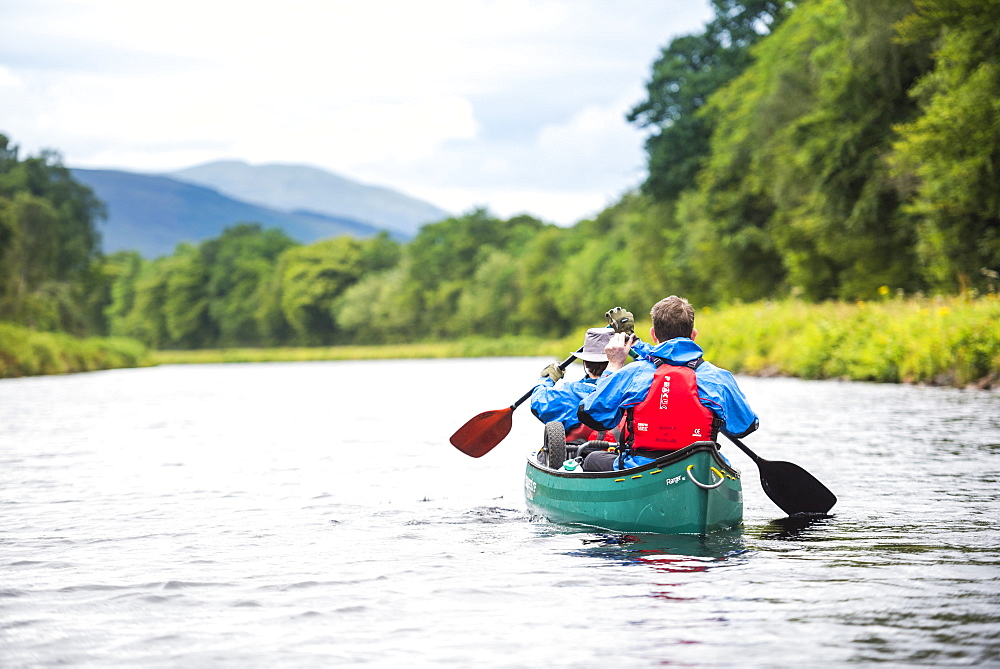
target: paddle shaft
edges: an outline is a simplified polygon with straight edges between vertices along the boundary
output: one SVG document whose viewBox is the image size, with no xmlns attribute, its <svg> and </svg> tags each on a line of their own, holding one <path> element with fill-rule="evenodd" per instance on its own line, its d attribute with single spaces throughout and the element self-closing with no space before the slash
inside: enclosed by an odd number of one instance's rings
<svg viewBox="0 0 1000 669">
<path fill-rule="evenodd" d="M 739 439 L 725 432 L 722 432 L 725 436 L 751 458 L 755 463 L 759 464 L 762 459 L 751 450 Z"/>
<path fill-rule="evenodd" d="M 583 347 L 582 347 L 568 357 L 557 366 L 564 371 L 573 361 L 577 359 L 575 353 L 579 353 L 583 351 Z M 535 387 L 534 387 L 526 392 L 526 393 L 510 406 L 511 411 L 515 409 L 529 398 L 533 394 Z"/>
</svg>

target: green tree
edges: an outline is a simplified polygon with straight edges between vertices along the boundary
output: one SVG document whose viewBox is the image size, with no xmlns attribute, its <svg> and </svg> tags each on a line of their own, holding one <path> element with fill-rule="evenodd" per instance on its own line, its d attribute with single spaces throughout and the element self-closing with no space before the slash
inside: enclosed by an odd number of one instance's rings
<svg viewBox="0 0 1000 669">
<path fill-rule="evenodd" d="M 565 269 L 565 261 L 569 251 L 565 244 L 572 231 L 551 226 L 541 230 L 532 237 L 515 260 L 520 292 L 514 319 L 517 325 L 515 332 L 543 336 L 560 336 L 567 333 L 576 322 L 579 314 L 567 314 L 559 305 L 556 288 L 561 282 Z"/>
<path fill-rule="evenodd" d="M 120 273 L 112 290 L 113 300 L 108 309 L 111 334 L 135 338 L 154 348 L 196 348 L 208 346 L 213 340 L 213 332 L 208 313 L 208 300 L 205 292 L 207 273 L 195 246 L 185 243 L 177 246 L 174 254 L 146 262 L 136 262 L 136 256 L 128 253 L 114 256 L 114 261 Z"/>
<path fill-rule="evenodd" d="M 480 263 L 469 282 L 460 293 L 454 318 L 453 331 L 457 334 L 485 333 L 493 335 L 517 331 L 516 317 L 518 304 L 521 298 L 521 287 L 514 258 L 505 251 L 495 250 Z"/>
<path fill-rule="evenodd" d="M 949 291 L 986 287 L 989 273 L 1000 271 L 1000 29 L 1000 3 L 995 0 L 915 0 L 916 11 L 899 23 L 900 42 L 909 45 L 933 44 L 934 65 L 911 90 L 921 112 L 917 117 L 896 127 L 899 137 L 894 145 L 893 166 L 900 189 L 906 198 L 906 212 L 917 220 L 919 233 L 918 251 L 926 279 L 938 290 Z"/>
<path fill-rule="evenodd" d="M 144 265 L 144 261 L 140 254 L 134 251 L 122 251 L 103 258 L 102 270 L 110 280 L 110 287 L 104 308 L 104 317 L 107 323 L 107 332 L 115 336 L 125 336 L 122 327 L 124 321 L 135 306 L 136 298 L 137 282 Z"/>
<path fill-rule="evenodd" d="M 684 219 L 695 238 L 697 267 L 715 281 L 717 299 L 758 299 L 775 294 L 784 284 L 812 299 L 870 297 L 882 283 L 912 289 L 920 286 L 914 268 L 912 225 L 898 215 L 899 202 L 884 159 L 889 149 L 892 125 L 913 112 L 905 92 L 926 61 L 920 49 L 905 49 L 892 41 L 892 23 L 907 13 L 907 6 L 894 0 L 819 0 L 800 6 L 782 26 L 754 49 L 756 61 L 742 75 L 712 97 L 704 112 L 713 117 L 712 153 L 701 178 L 699 193 L 683 202 Z"/>
<path fill-rule="evenodd" d="M 296 246 L 295 242 L 279 229 L 263 230 L 259 224 L 242 223 L 225 229 L 220 236 L 202 243 L 199 248 L 202 265 L 206 268 L 206 295 L 208 302 L 208 316 L 211 322 L 213 346 L 261 346 L 266 340 L 258 317 L 259 307 L 264 293 L 270 285 L 278 257 L 287 249 Z"/>
<path fill-rule="evenodd" d="M 197 348 L 206 346 L 215 338 L 208 311 L 209 301 L 206 291 L 208 272 L 195 246 L 185 243 L 179 245 L 173 255 L 164 259 L 163 266 L 165 277 L 165 292 L 162 306 L 168 346 L 180 348 Z"/>
<path fill-rule="evenodd" d="M 0 317 L 43 329 L 64 329 L 80 334 L 85 334 L 89 326 L 100 323 L 99 314 L 87 313 L 89 303 L 84 294 L 91 277 L 91 265 L 98 257 L 99 238 L 95 226 L 98 219 L 104 215 L 103 207 L 88 188 L 74 181 L 57 153 L 46 151 L 20 161 L 17 148 L 5 135 L 0 135 Z"/>
<path fill-rule="evenodd" d="M 280 255 L 275 276 L 281 313 L 293 332 L 297 343 L 309 345 L 341 343 L 351 336 L 340 331 L 337 326 L 338 301 L 347 289 L 354 285 L 367 273 L 377 273 L 386 269 L 396 261 L 397 255 L 392 251 L 394 243 L 383 235 L 370 240 L 363 241 L 347 237 L 339 237 L 318 242 L 312 245 L 290 248 Z"/>
<path fill-rule="evenodd" d="M 406 248 L 408 273 L 406 285 L 407 297 L 415 305 L 419 320 L 412 327 L 427 337 L 444 337 L 459 334 L 459 327 L 454 318 L 462 295 L 480 268 L 495 251 L 503 251 L 513 256 L 519 255 L 534 236 L 545 227 L 543 223 L 529 216 L 519 216 L 506 221 L 496 218 L 480 207 L 464 215 L 424 226 L 418 235 Z"/>
<path fill-rule="evenodd" d="M 792 3 L 781 0 L 712 0 L 715 16 L 703 33 L 675 38 L 662 52 L 653 66 L 650 80 L 647 85 L 648 98 L 634 107 L 626 117 L 630 122 L 652 131 L 646 142 L 648 158 L 648 176 L 643 189 L 657 199 L 672 199 L 695 184 L 695 178 L 709 152 L 709 141 L 712 130 L 711 119 L 698 113 L 713 93 L 742 72 L 751 62 L 750 47 L 770 33 L 792 9 Z"/>
<path fill-rule="evenodd" d="M 167 330 L 164 308 L 167 294 L 167 283 L 170 257 L 164 257 L 151 261 L 133 262 L 137 256 L 119 256 L 124 269 L 112 289 L 113 300 L 108 310 L 111 335 L 135 338 L 153 348 L 163 348 L 172 342 Z"/>
<path fill-rule="evenodd" d="M 345 290 L 336 305 L 336 324 L 346 343 L 369 344 L 414 342 L 422 339 L 422 333 L 416 330 L 414 325 L 419 319 L 419 312 L 412 300 L 408 298 L 409 289 L 407 285 L 408 261 L 404 259 L 399 265 L 383 272 L 366 274 L 358 283 Z"/>
</svg>

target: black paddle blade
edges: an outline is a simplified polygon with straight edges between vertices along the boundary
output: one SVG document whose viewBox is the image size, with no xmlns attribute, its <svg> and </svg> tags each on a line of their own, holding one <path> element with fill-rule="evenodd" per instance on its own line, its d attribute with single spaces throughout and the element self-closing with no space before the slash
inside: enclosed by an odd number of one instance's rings
<svg viewBox="0 0 1000 669">
<path fill-rule="evenodd" d="M 763 490 L 774 503 L 788 515 L 803 514 L 827 514 L 837 501 L 836 496 L 817 479 L 803 468 L 789 462 L 758 459 L 757 463 Z"/>
<path fill-rule="evenodd" d="M 487 453 L 502 441 L 509 433 L 512 427 L 512 420 L 513 408 L 509 407 L 504 409 L 484 412 L 471 419 L 452 435 L 450 439 L 451 444 L 467 455 L 477 458 Z"/>
</svg>

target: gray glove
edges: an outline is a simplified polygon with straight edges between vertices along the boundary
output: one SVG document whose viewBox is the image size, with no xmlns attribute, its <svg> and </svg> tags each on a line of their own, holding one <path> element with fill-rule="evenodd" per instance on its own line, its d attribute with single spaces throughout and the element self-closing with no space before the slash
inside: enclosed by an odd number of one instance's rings
<svg viewBox="0 0 1000 669">
<path fill-rule="evenodd" d="M 540 376 L 544 378 L 546 377 L 552 380 L 553 383 L 558 382 L 563 377 L 565 373 L 563 369 L 561 369 L 557 363 L 552 363 L 543 369 Z"/>
</svg>

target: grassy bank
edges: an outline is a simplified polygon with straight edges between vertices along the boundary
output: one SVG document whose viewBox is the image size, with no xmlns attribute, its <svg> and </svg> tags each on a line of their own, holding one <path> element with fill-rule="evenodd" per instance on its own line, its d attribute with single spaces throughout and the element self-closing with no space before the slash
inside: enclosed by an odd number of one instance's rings
<svg viewBox="0 0 1000 669">
<path fill-rule="evenodd" d="M 147 348 L 135 340 L 120 338 L 89 338 L 83 339 L 61 333 L 39 332 L 13 324 L 0 322 L 0 378 L 79 372 L 118 368 L 136 367 L 149 364 Z"/>
<path fill-rule="evenodd" d="M 924 383 L 962 387 L 975 384 L 985 388 L 1000 385 L 1000 300 L 995 294 L 974 300 L 961 298 L 891 299 L 873 303 L 831 303 L 812 305 L 791 301 L 736 306 L 717 311 L 702 310 L 697 320 L 708 359 L 733 371 L 757 375 L 782 375 L 813 379 L 842 379 L 884 382 Z"/>
<path fill-rule="evenodd" d="M 243 362 L 391 359 L 535 356 L 560 356 L 564 359 L 573 344 L 525 336 L 503 336 L 495 339 L 483 338 L 469 338 L 444 342 L 433 342 L 391 345 L 316 347 L 310 348 L 285 347 L 281 348 L 241 348 L 186 351 L 153 351 L 150 359 L 157 364 L 173 364 Z M 576 336 L 566 340 L 576 342 Z"/>
<path fill-rule="evenodd" d="M 979 298 L 886 299 L 880 302 L 808 304 L 792 300 L 732 306 L 722 309 L 701 308 L 698 313 L 699 342 L 705 348 L 706 358 L 737 373 L 886 382 L 925 383 L 942 385 L 1000 387 L 1000 298 L 992 295 Z M 310 348 L 234 349 L 147 352 L 135 341 L 118 339 L 77 339 L 65 335 L 35 332 L 0 322 L 0 377 L 72 372 L 152 364 L 530 356 L 544 356 L 560 361 L 581 343 L 584 330 L 557 341 L 524 336 L 481 337 L 450 341 L 379 346 L 345 346 Z M 637 330 L 645 336 L 650 324 L 637 309 Z"/>
</svg>

